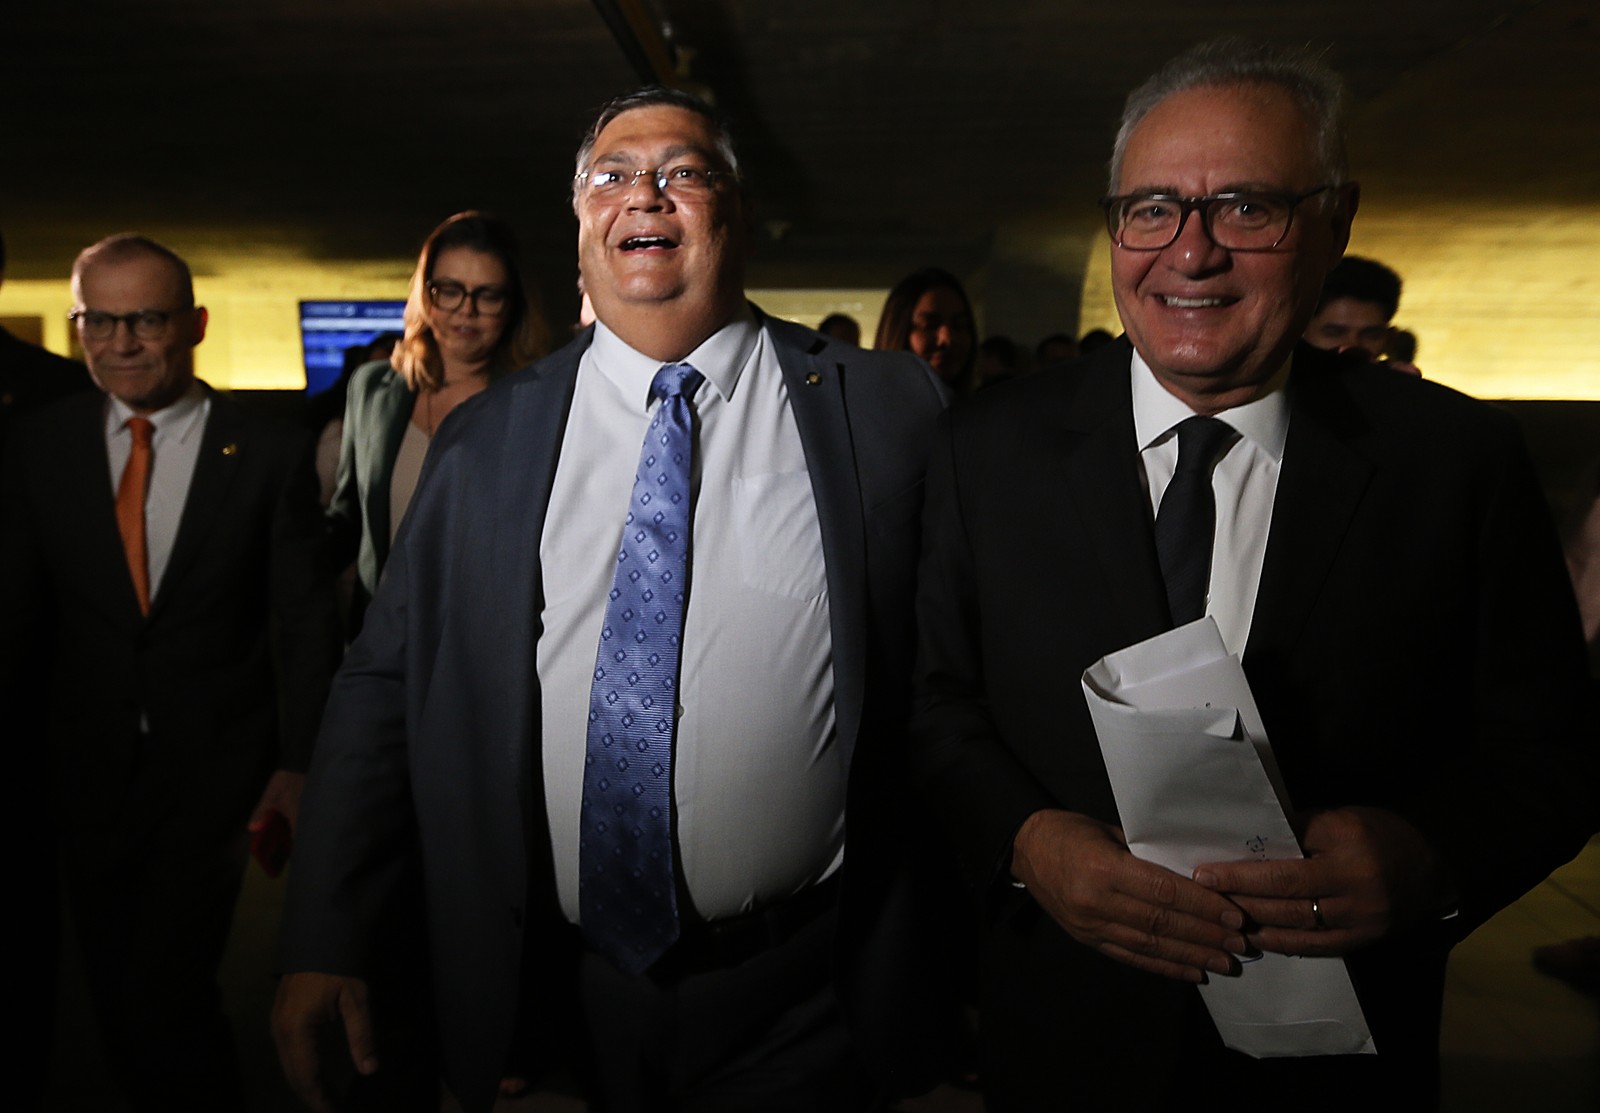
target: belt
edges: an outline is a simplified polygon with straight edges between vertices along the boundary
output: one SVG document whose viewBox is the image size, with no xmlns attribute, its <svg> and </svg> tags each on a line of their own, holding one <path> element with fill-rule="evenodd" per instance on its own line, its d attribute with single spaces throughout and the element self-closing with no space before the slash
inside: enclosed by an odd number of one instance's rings
<svg viewBox="0 0 1600 1113">
<path fill-rule="evenodd" d="M 678 941 L 649 971 L 654 978 L 670 978 L 735 966 L 784 943 L 834 911 L 838 906 L 840 883 L 836 875 L 779 903 L 728 918 L 707 922 L 683 923 Z"/>
</svg>

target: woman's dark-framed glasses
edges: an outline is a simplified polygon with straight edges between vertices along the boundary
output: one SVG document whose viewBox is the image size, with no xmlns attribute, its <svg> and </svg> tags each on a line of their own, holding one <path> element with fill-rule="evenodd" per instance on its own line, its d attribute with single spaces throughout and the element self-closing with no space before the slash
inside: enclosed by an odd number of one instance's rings
<svg viewBox="0 0 1600 1113">
<path fill-rule="evenodd" d="M 1105 198 L 1102 202 L 1111 239 L 1122 249 L 1138 251 L 1159 251 L 1176 241 L 1190 214 L 1198 211 L 1205 233 L 1220 248 L 1237 251 L 1263 251 L 1277 248 L 1288 234 L 1296 208 L 1306 200 L 1335 188 L 1329 183 L 1298 194 L 1267 191 L 1233 191 L 1203 196 L 1181 196 L 1156 193 L 1138 193 Z"/>
<path fill-rule="evenodd" d="M 498 316 L 505 310 L 508 298 L 507 289 L 497 286 L 482 286 L 469 290 L 454 281 L 443 280 L 426 284 L 430 301 L 435 308 L 447 312 L 457 310 L 469 301 L 477 312 L 485 316 Z"/>
</svg>

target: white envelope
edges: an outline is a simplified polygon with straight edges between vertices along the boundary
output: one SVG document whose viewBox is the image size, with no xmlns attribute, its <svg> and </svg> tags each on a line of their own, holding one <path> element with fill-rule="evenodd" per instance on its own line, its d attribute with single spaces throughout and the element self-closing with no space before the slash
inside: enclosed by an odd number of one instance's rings
<svg viewBox="0 0 1600 1113">
<path fill-rule="evenodd" d="M 1209 616 L 1103 658 L 1083 674 L 1082 683 L 1129 846 L 1137 856 L 1189 877 L 1199 864 L 1228 860 L 1297 858 L 1303 856 L 1285 814 L 1289 803 L 1261 719 L 1238 659 L 1227 653 L 1213 619 Z M 1212 977 L 1199 989 L 1226 1046 L 1255 1057 L 1375 1053 L 1371 1035 L 1342 958 L 1294 958 L 1271 953 L 1245 964 L 1239 977 Z"/>
</svg>

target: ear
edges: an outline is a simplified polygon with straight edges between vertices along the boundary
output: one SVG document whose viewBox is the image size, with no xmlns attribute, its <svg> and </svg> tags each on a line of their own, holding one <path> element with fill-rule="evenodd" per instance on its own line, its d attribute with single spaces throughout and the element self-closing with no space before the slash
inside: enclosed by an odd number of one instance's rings
<svg viewBox="0 0 1600 1113">
<path fill-rule="evenodd" d="M 1353 220 L 1359 206 L 1360 194 L 1360 184 L 1352 181 L 1339 188 L 1336 201 L 1331 217 L 1333 224 L 1335 253 L 1334 260 L 1342 257 L 1347 248 Z"/>
<path fill-rule="evenodd" d="M 195 309 L 192 317 L 193 329 L 193 337 L 191 341 L 191 346 L 197 345 L 203 341 L 208 323 L 208 312 L 205 307 L 201 306 Z"/>
</svg>

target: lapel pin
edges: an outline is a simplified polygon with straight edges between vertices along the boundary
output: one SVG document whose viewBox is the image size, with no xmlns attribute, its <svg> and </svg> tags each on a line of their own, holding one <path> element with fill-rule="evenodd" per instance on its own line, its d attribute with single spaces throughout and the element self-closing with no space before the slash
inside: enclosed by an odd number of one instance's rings
<svg viewBox="0 0 1600 1113">
<path fill-rule="evenodd" d="M 221 451 L 224 456 L 234 456 L 238 451 L 238 447 L 236 443 L 230 442 L 222 447 Z"/>
<path fill-rule="evenodd" d="M 821 380 L 821 375 L 815 371 L 808 373 L 805 380 L 808 385 L 814 386 L 819 384 Z"/>
</svg>

